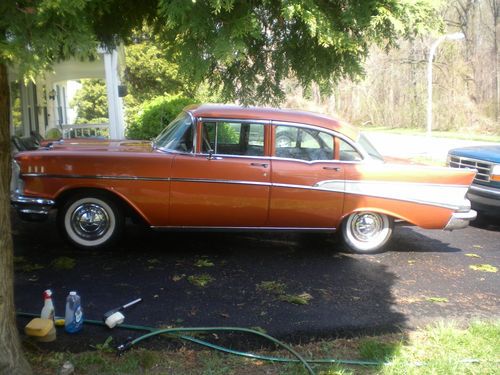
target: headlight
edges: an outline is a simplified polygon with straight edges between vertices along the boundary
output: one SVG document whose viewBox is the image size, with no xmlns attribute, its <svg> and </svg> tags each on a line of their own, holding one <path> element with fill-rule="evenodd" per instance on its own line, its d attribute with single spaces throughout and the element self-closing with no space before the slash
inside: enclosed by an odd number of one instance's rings
<svg viewBox="0 0 500 375">
<path fill-rule="evenodd" d="M 22 196 L 24 189 L 24 184 L 21 178 L 20 177 L 20 170 L 21 172 L 20 166 L 14 159 L 12 162 L 12 169 L 11 182 L 10 186 L 11 194 L 21 194 Z"/>
<path fill-rule="evenodd" d="M 490 175 L 490 180 L 493 181 L 500 182 L 500 165 L 494 165 L 491 170 Z"/>
</svg>

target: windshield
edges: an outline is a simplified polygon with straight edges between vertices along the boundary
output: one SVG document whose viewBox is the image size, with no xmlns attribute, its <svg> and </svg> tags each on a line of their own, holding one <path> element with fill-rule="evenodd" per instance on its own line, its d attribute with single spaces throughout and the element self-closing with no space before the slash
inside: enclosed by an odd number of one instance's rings
<svg viewBox="0 0 500 375">
<path fill-rule="evenodd" d="M 384 161 L 383 157 L 381 155 L 371 143 L 368 139 L 364 134 L 361 134 L 359 138 L 358 142 L 369 155 L 373 158 L 377 160 Z"/>
<path fill-rule="evenodd" d="M 193 124 L 189 115 L 183 112 L 166 127 L 157 137 L 154 141 L 155 148 L 185 152 L 193 152 Z"/>
</svg>

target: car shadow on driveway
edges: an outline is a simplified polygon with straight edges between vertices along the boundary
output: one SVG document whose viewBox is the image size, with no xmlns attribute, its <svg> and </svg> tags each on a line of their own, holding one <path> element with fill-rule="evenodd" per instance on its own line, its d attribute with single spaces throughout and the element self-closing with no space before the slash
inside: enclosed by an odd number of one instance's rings
<svg viewBox="0 0 500 375">
<path fill-rule="evenodd" d="M 393 237 L 387 247 L 387 252 L 410 252 L 423 253 L 427 252 L 436 253 L 451 253 L 460 252 L 460 249 L 438 239 L 433 238 L 430 234 L 435 231 L 444 232 L 440 230 L 433 230 L 415 229 L 415 227 L 407 226 L 396 226 Z"/>
<path fill-rule="evenodd" d="M 86 319 L 100 319 L 103 313 L 140 296 L 144 301 L 125 313 L 126 323 L 157 327 L 172 326 L 236 326 L 263 329 L 271 335 L 293 342 L 303 342 L 311 339 L 393 331 L 405 325 L 406 317 L 393 309 L 395 302 L 391 290 L 397 276 L 377 261 L 376 256 L 356 256 L 337 252 L 335 241 L 320 235 L 306 235 L 287 233 L 157 233 L 138 226 L 127 226 L 125 239 L 113 249 L 92 252 L 77 250 L 66 244 L 56 233 L 54 221 L 52 217 L 48 222 L 39 224 L 14 222 L 14 239 L 16 260 L 15 291 L 16 307 L 18 311 L 38 313 L 42 306 L 41 292 L 47 288 L 53 288 L 57 315 L 63 315 L 65 297 L 70 290 L 78 290 L 82 298 Z M 79 336 L 72 336 L 60 333 L 56 343 L 51 344 L 50 348 L 77 351 L 87 349 L 89 344 L 102 343 L 111 333 L 118 343 L 131 333 L 121 330 L 110 331 L 101 327 L 87 327 Z M 60 269 L 60 258 L 73 260 L 74 266 L 69 269 Z M 19 318 L 20 328 L 28 321 Z"/>
</svg>

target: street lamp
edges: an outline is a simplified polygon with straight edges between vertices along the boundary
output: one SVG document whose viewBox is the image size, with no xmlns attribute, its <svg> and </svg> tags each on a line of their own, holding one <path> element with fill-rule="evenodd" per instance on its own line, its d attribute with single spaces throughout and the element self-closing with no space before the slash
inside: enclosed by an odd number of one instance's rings
<svg viewBox="0 0 500 375">
<path fill-rule="evenodd" d="M 465 35 L 461 32 L 457 32 L 444 35 L 435 40 L 432 44 L 430 48 L 429 59 L 428 57 L 427 77 L 428 85 L 427 90 L 428 94 L 427 109 L 427 136 L 430 137 L 432 130 L 432 68 L 434 56 L 437 48 L 440 43 L 446 40 L 455 41 L 464 39 Z"/>
</svg>

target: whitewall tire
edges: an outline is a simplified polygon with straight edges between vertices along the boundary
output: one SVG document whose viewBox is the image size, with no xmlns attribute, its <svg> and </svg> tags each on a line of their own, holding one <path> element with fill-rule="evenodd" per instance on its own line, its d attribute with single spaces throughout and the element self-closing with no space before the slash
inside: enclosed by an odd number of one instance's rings
<svg viewBox="0 0 500 375">
<path fill-rule="evenodd" d="M 98 194 L 87 194 L 81 193 L 70 198 L 58 212 L 58 218 L 59 226 L 67 239 L 73 244 L 81 248 L 88 249 L 93 249 L 107 247 L 118 239 L 122 233 L 124 222 L 124 218 L 120 206 L 111 199 L 104 195 Z"/>
<path fill-rule="evenodd" d="M 393 230 L 393 219 L 387 215 L 374 212 L 366 212 L 356 212 L 351 214 L 343 221 L 342 228 L 342 237 L 344 242 L 353 253 L 366 254 L 381 252 L 391 237 Z"/>
</svg>

